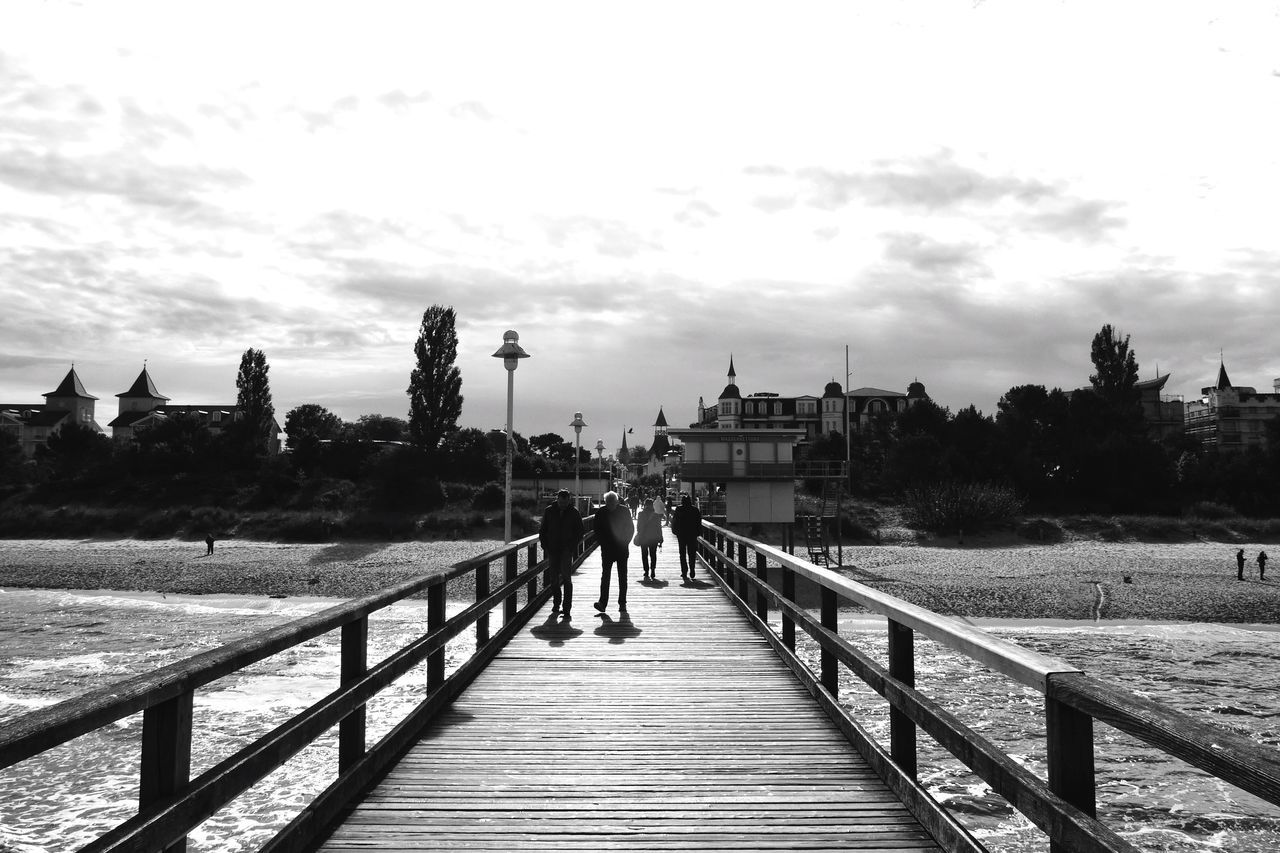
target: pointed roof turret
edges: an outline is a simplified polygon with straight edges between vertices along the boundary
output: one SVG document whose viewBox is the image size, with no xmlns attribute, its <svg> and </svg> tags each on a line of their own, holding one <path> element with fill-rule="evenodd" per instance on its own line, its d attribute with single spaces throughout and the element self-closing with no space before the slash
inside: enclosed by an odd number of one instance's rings
<svg viewBox="0 0 1280 853">
<path fill-rule="evenodd" d="M 1217 390 L 1226 390 L 1232 387 L 1232 386 L 1226 371 L 1224 362 L 1220 361 L 1220 368 L 1215 388 Z"/>
<path fill-rule="evenodd" d="M 115 395 L 119 398 L 149 398 L 164 401 L 171 399 L 161 394 L 156 388 L 144 363 L 143 369 L 131 387 L 125 392 Z"/>
<path fill-rule="evenodd" d="M 93 400 L 99 399 L 88 393 L 77 374 L 73 364 L 68 373 L 64 378 L 58 388 L 43 395 L 47 398 L 54 397 L 76 397 Z"/>
<path fill-rule="evenodd" d="M 657 427 L 666 428 L 668 424 L 664 414 L 662 406 L 661 407 L 654 425 Z"/>
<path fill-rule="evenodd" d="M 624 457 L 628 454 L 628 448 L 626 436 L 627 431 L 624 427 L 622 434 L 622 440 L 620 452 L 620 455 Z"/>
</svg>

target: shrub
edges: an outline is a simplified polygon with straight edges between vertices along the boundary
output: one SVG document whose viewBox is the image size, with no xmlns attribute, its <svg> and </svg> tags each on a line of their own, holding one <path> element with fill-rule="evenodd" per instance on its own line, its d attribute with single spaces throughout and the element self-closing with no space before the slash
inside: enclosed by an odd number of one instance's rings
<svg viewBox="0 0 1280 853">
<path fill-rule="evenodd" d="M 1201 519 L 1218 520 L 1236 517 L 1238 514 L 1235 509 L 1229 506 L 1209 501 L 1196 502 L 1191 508 L 1190 515 Z"/>
<path fill-rule="evenodd" d="M 484 485 L 473 497 L 471 505 L 474 510 L 490 510 L 503 508 L 505 499 L 505 492 L 503 486 L 495 482 L 491 482 Z"/>
<path fill-rule="evenodd" d="M 444 488 L 446 497 L 449 502 L 468 502 L 474 499 L 477 491 L 476 487 L 465 483 L 451 482 L 444 484 Z"/>
<path fill-rule="evenodd" d="M 942 482 L 907 490 L 905 494 L 904 507 L 908 523 L 915 527 L 937 533 L 964 531 L 974 532 L 1011 523 L 1021 511 L 1023 502 L 1010 488 L 988 484 L 965 484 L 954 482 Z"/>
</svg>

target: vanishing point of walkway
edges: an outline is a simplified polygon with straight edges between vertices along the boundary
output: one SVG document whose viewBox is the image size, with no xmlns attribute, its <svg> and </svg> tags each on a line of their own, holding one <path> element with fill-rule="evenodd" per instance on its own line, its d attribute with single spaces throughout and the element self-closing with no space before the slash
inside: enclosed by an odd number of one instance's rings
<svg viewBox="0 0 1280 853">
<path fill-rule="evenodd" d="M 632 548 L 628 590 L 629 620 L 619 619 L 615 586 L 607 616 L 594 611 L 600 572 L 598 555 L 592 553 L 576 575 L 573 620 L 568 624 L 550 621 L 550 603 L 499 655 L 323 846 L 323 851 L 498 850 L 766 850 L 770 849 L 916 851 L 939 849 L 909 813 L 886 788 L 702 569 L 695 584 L 682 585 L 673 541 L 660 552 L 657 582 L 640 583 L 639 552 Z"/>
</svg>

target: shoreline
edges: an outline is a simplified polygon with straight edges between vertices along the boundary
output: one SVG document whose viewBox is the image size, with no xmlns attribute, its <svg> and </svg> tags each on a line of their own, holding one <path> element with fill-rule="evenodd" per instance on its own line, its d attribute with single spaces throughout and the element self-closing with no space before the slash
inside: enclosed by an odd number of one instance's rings
<svg viewBox="0 0 1280 853">
<path fill-rule="evenodd" d="M 1252 558 L 1263 545 L 1243 545 L 1251 560 L 1244 582 L 1235 580 L 1235 544 L 1066 542 L 1051 545 L 938 548 L 920 545 L 845 546 L 842 576 L 939 613 L 967 620 L 1067 620 L 1073 624 L 1145 621 L 1280 626 L 1280 574 L 1260 582 Z M 496 540 L 318 544 L 300 544 L 230 540 L 216 543 L 214 554 L 206 557 L 204 544 L 178 540 L 34 540 L 0 540 L 0 588 L 107 590 L 196 595 L 224 594 L 347 599 L 362 596 L 413 577 L 441 570 L 502 545 Z M 472 575 L 449 582 L 448 596 L 460 599 L 473 593 Z"/>
</svg>

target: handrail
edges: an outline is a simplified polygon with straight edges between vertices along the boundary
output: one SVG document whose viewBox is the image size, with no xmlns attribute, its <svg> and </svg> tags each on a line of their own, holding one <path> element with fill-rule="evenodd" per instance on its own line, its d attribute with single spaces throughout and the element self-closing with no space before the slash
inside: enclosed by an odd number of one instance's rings
<svg viewBox="0 0 1280 853">
<path fill-rule="evenodd" d="M 456 695 L 550 594 L 549 586 L 537 591 L 537 581 L 547 565 L 537 559 L 537 535 L 531 535 L 447 567 L 444 571 L 412 578 L 374 593 L 177 662 L 0 723 L 0 768 L 8 767 L 138 711 L 144 711 L 139 813 L 86 846 L 85 851 L 184 851 L 186 833 L 331 728 L 339 724 L 339 781 L 367 780 L 384 771 L 394 755 L 444 703 Z M 195 779 L 189 781 L 192 701 L 195 688 L 339 627 L 342 631 L 340 687 Z M 369 669 L 366 665 L 368 614 L 425 590 L 428 604 L 428 632 Z M 424 659 L 427 663 L 427 699 L 373 749 L 365 746 L 365 703 Z M 445 618 L 445 583 L 469 572 L 476 575 L 476 601 L 450 619 Z M 444 649 L 447 642 L 474 624 L 477 650 L 451 677 L 444 678 Z M 300 849 L 307 847 L 304 837 L 324 830 L 327 823 L 309 806 L 306 821 L 292 823 L 286 842 Z M 496 591 L 489 591 L 489 573 L 495 560 L 505 563 L 505 581 Z M 489 637 L 489 613 L 501 603 L 505 624 L 495 636 Z M 574 561 L 580 563 L 595 545 L 589 515 L 588 532 Z M 517 572 L 518 555 L 527 548 L 526 570 Z M 519 609 L 516 594 L 527 586 L 525 606 Z"/>
<path fill-rule="evenodd" d="M 965 623 L 937 614 L 795 558 L 778 549 L 705 521 L 699 555 L 714 577 L 896 791 L 895 773 L 914 778 L 916 771 L 915 726 L 919 726 L 1050 836 L 1052 851 L 1128 851 L 1136 849 L 1095 818 L 1093 719 L 1105 722 L 1273 804 L 1280 804 L 1280 752 L 1265 749 L 1246 737 L 1165 708 L 1130 691 L 1102 683 L 1063 661 L 1032 652 Z M 1045 696 L 1048 785 L 914 688 L 914 630 L 1040 692 Z M 887 769 L 876 761 L 884 749 L 873 742 L 838 703 L 837 660 L 890 702 L 890 763 Z M 889 619 L 889 668 L 882 667 L 838 635 L 837 596 L 842 596 Z M 797 624 L 815 640 L 821 650 L 821 679 L 794 654 Z M 820 586 L 821 620 L 795 603 L 795 577 L 799 575 Z M 782 569 L 781 593 L 766 580 L 770 561 Z M 782 613 L 781 639 L 766 621 L 771 606 Z M 747 550 L 755 551 L 755 566 L 749 568 Z"/>
</svg>

